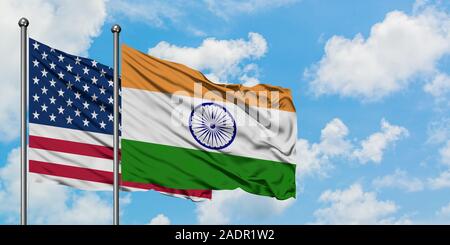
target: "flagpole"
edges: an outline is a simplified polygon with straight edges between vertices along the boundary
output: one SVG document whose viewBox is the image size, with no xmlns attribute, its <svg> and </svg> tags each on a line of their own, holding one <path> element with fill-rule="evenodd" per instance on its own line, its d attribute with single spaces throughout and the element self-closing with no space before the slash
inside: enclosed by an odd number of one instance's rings
<svg viewBox="0 0 450 245">
<path fill-rule="evenodd" d="M 22 17 L 19 21 L 18 24 L 21 30 L 21 153 L 20 157 L 21 165 L 21 182 L 20 213 L 20 225 L 27 225 L 27 159 L 27 138 L 26 131 L 27 109 L 27 29 L 29 22 L 27 19 Z"/>
<path fill-rule="evenodd" d="M 121 30 L 120 26 L 116 24 L 110 29 L 113 34 L 114 44 L 114 57 L 113 55 L 114 63 L 114 124 L 114 137 L 113 143 L 114 151 L 114 165 L 113 163 L 114 170 L 113 199 L 113 225 L 119 225 L 119 163 L 119 108 L 119 60 L 119 34 Z"/>
</svg>

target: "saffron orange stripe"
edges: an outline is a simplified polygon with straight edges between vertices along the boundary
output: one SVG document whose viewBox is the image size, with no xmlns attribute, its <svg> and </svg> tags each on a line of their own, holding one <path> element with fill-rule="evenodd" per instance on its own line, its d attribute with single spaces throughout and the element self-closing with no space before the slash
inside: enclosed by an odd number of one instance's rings
<svg viewBox="0 0 450 245">
<path fill-rule="evenodd" d="M 210 81 L 200 72 L 181 64 L 167 61 L 145 54 L 126 45 L 122 45 L 122 87 L 140 89 L 149 91 L 203 98 L 208 100 L 223 101 L 239 104 L 295 112 L 291 92 L 290 90 L 282 87 L 260 84 L 252 87 L 248 87 L 237 84 L 217 84 Z"/>
</svg>

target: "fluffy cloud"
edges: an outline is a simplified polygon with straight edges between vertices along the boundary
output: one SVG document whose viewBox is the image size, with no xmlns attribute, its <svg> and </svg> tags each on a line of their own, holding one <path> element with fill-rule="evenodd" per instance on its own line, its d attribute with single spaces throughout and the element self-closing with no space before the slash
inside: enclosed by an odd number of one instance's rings
<svg viewBox="0 0 450 245">
<path fill-rule="evenodd" d="M 450 77 L 446 74 L 439 73 L 439 74 L 435 76 L 433 80 L 429 83 L 425 84 L 424 89 L 427 92 L 436 97 L 441 98 L 450 92 Z"/>
<path fill-rule="evenodd" d="M 244 0 L 246 1 L 238 0 L 204 0 L 209 10 L 213 13 L 222 18 L 227 19 L 238 14 L 251 14 L 265 10 L 279 7 L 288 5 L 298 1 L 299 0 Z"/>
<path fill-rule="evenodd" d="M 248 40 L 239 39 L 233 40 L 218 40 L 214 38 L 208 38 L 204 40 L 200 46 L 195 48 L 189 47 L 180 47 L 163 41 L 159 43 L 154 47 L 149 49 L 148 53 L 157 57 L 185 64 L 195 69 L 201 70 L 207 74 L 207 77 L 216 82 L 226 82 L 237 79 L 242 82 L 258 83 L 257 77 L 251 74 L 257 74 L 257 65 L 253 63 L 244 65 L 245 62 L 261 58 L 267 51 L 267 43 L 263 36 L 257 33 L 248 33 Z"/>
<path fill-rule="evenodd" d="M 446 217 L 450 217 L 450 203 L 442 207 L 441 208 L 437 213 L 437 215 Z"/>
<path fill-rule="evenodd" d="M 428 126 L 427 133 L 428 136 L 427 143 L 436 144 L 440 144 L 445 143 L 449 138 L 450 140 L 450 119 L 449 117 L 445 118 L 445 117 L 439 120 L 431 122 Z"/>
<path fill-rule="evenodd" d="M 435 189 L 448 188 L 450 187 L 450 170 L 448 170 L 440 173 L 440 175 L 434 178 L 429 178 L 428 180 L 428 184 L 431 189 Z"/>
<path fill-rule="evenodd" d="M 78 1 L 64 0 L 60 1 L 28 0 L 21 1 L 9 0 L 0 1 L 0 27 L 3 36 L 9 38 L 2 38 L 2 45 L 0 45 L 0 56 L 4 57 L 0 62 L 0 72 L 2 75 L 2 80 L 1 85 L 4 92 L 0 98 L 0 120 L 2 123 L 0 129 L 0 140 L 6 141 L 11 140 L 18 136 L 19 132 L 18 126 L 19 116 L 19 45 L 19 28 L 17 23 L 20 17 L 25 16 L 30 20 L 29 32 L 30 36 L 53 46 L 71 53 L 85 55 L 91 43 L 93 37 L 98 36 L 106 16 L 105 1 L 98 1 L 84 0 Z"/>
<path fill-rule="evenodd" d="M 349 131 L 346 125 L 338 118 L 333 118 L 321 131 L 321 138 L 320 142 L 311 144 L 305 139 L 299 139 L 296 144 L 298 157 L 297 176 L 303 177 L 304 176 L 312 175 L 327 176 L 327 171 L 334 167 L 330 163 L 331 158 L 347 155 L 352 147 L 351 143 L 346 138 Z"/>
<path fill-rule="evenodd" d="M 341 36 L 334 36 L 327 41 L 325 48 L 325 53 L 320 62 L 305 71 L 306 76 L 311 78 L 310 87 L 314 94 L 318 95 L 329 94 L 338 94 L 342 96 L 362 98 L 367 101 L 376 100 L 407 87 L 411 80 L 417 75 L 423 74 L 432 75 L 436 73 L 436 64 L 443 56 L 450 53 L 450 16 L 446 13 L 429 6 L 418 6 L 413 14 L 409 15 L 399 11 L 395 11 L 388 13 L 383 21 L 372 26 L 369 36 L 365 39 L 362 34 L 357 34 L 352 40 Z M 435 92 L 436 87 L 441 87 L 445 81 L 438 78 L 434 82 L 427 86 L 429 92 Z"/>
<path fill-rule="evenodd" d="M 410 223 L 410 220 L 404 218 L 398 219 L 392 216 L 398 211 L 399 207 L 392 201 L 387 200 L 387 201 L 378 200 L 376 194 L 373 192 L 364 192 L 364 191 L 360 184 L 353 184 L 348 189 L 331 191 L 333 190 L 328 190 L 322 193 L 319 199 L 319 202 L 329 204 L 329 206 L 318 209 L 313 213 L 316 218 L 316 223 L 321 224 L 399 224 Z"/>
<path fill-rule="evenodd" d="M 410 177 L 405 171 L 399 170 L 397 169 L 393 174 L 380 177 L 376 178 L 372 183 L 375 188 L 379 189 L 388 187 L 393 188 L 398 188 L 404 190 L 408 192 L 415 192 L 420 191 L 424 189 L 424 183 L 418 178 Z"/>
<path fill-rule="evenodd" d="M 126 17 L 133 21 L 137 21 L 144 22 L 152 26 L 159 27 L 165 26 L 165 20 L 175 21 L 179 19 L 184 14 L 182 10 L 179 5 L 179 1 L 152 1 L 136 0 L 132 1 L 118 0 L 111 0 L 108 4 L 108 14 L 117 18 Z"/>
<path fill-rule="evenodd" d="M 326 176 L 327 171 L 333 168 L 330 160 L 340 157 L 348 159 L 354 159 L 363 164 L 369 162 L 380 163 L 387 148 L 395 142 L 408 135 L 407 129 L 396 125 L 392 125 L 385 119 L 381 119 L 381 131 L 373 133 L 364 140 L 359 142 L 353 143 L 347 139 L 349 132 L 348 128 L 339 118 L 335 118 L 328 123 L 321 131 L 321 135 L 320 142 L 316 143 L 311 143 L 305 139 L 299 139 L 297 142 L 298 168 L 297 166 L 298 176 L 317 175 L 322 176 Z M 360 144 L 358 148 L 354 145 Z"/>
<path fill-rule="evenodd" d="M 282 201 L 273 198 L 254 195 L 245 192 L 239 189 L 235 190 L 223 191 L 213 193 L 213 200 L 203 202 L 198 205 L 196 211 L 199 224 L 231 224 L 250 219 L 257 220 L 260 222 L 267 218 L 278 215 L 282 213 L 295 202 L 295 199 L 290 199 Z"/>
<path fill-rule="evenodd" d="M 392 125 L 384 119 L 382 119 L 381 124 L 381 132 L 378 132 L 371 135 L 366 139 L 361 142 L 361 148 L 354 151 L 353 156 L 359 160 L 363 164 L 371 161 L 376 163 L 380 163 L 383 157 L 383 153 L 389 145 L 396 141 L 409 135 L 408 131 L 406 128 L 394 125 Z"/>
<path fill-rule="evenodd" d="M 33 180 L 33 175 L 30 175 L 29 182 L 29 215 L 30 223 L 41 224 L 110 224 L 112 219 L 112 208 L 109 201 L 104 200 L 99 194 L 90 192 L 80 193 L 63 186 L 50 183 L 35 183 Z M 5 218 L 13 223 L 17 222 L 19 207 L 20 189 L 19 166 L 19 149 L 14 149 L 8 156 L 6 165 L 0 169 L 0 212 Z"/>
<path fill-rule="evenodd" d="M 170 225 L 170 219 L 163 214 L 159 214 L 153 218 L 150 222 L 149 225 Z"/>
</svg>

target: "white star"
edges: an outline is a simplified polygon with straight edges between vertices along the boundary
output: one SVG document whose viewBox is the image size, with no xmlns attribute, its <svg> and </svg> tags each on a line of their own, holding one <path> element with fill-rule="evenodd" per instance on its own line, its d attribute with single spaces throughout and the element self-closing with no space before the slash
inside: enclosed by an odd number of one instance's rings
<svg viewBox="0 0 450 245">
<path fill-rule="evenodd" d="M 119 87 L 119 91 L 117 92 L 119 92 L 119 96 L 123 95 L 122 94 L 122 91 Z"/>
<path fill-rule="evenodd" d="M 108 99 L 108 103 L 111 104 L 113 104 L 113 99 L 111 95 Z"/>
<path fill-rule="evenodd" d="M 59 114 L 63 114 L 65 109 L 61 106 L 58 108 L 57 109 Z"/>
<path fill-rule="evenodd" d="M 95 95 L 95 93 L 91 96 L 92 100 L 92 101 L 96 101 L 98 97 Z"/>
<path fill-rule="evenodd" d="M 76 57 L 75 60 L 75 64 L 78 64 L 79 66 L 81 59 L 78 57 Z"/>
<path fill-rule="evenodd" d="M 64 62 L 63 61 L 65 57 L 64 56 L 63 57 L 61 53 L 58 57 L 58 61 L 60 62 Z"/>
<path fill-rule="evenodd" d="M 50 104 L 55 104 L 56 100 L 53 95 L 50 99 L 49 97 L 50 101 Z"/>
<path fill-rule="evenodd" d="M 78 107 L 75 111 L 75 116 L 76 116 L 80 117 L 81 111 L 79 111 Z"/>
<path fill-rule="evenodd" d="M 46 111 L 47 113 L 47 109 L 48 107 L 44 104 L 41 106 L 42 110 L 42 111 Z"/>
<path fill-rule="evenodd" d="M 80 78 L 82 78 L 77 74 L 75 77 L 75 81 L 80 82 Z"/>
<path fill-rule="evenodd" d="M 70 64 L 66 66 L 66 68 L 68 72 L 72 72 L 73 67 L 72 67 Z"/>
<path fill-rule="evenodd" d="M 36 93 L 33 97 L 33 101 L 39 101 L 39 97 L 40 98 Z"/>
<path fill-rule="evenodd" d="M 98 61 L 97 63 L 94 59 L 92 62 L 91 60 L 92 66 L 93 67 L 97 67 L 97 65 Z"/>
<path fill-rule="evenodd" d="M 35 49 L 39 49 L 40 43 L 39 45 L 36 41 L 33 45 L 34 50 Z"/>
<path fill-rule="evenodd" d="M 65 119 L 67 120 L 67 124 L 72 124 L 73 119 L 69 116 Z"/>
<path fill-rule="evenodd" d="M 48 72 L 44 69 L 40 72 L 42 73 L 42 77 L 47 77 Z"/>
<path fill-rule="evenodd" d="M 97 84 L 98 79 L 94 76 L 91 80 L 92 82 L 92 84 Z"/>
<path fill-rule="evenodd" d="M 100 94 L 105 94 L 105 90 L 106 91 L 103 86 L 100 88 Z"/>
<path fill-rule="evenodd" d="M 61 89 L 57 91 L 59 96 L 62 96 L 63 97 L 65 92 Z"/>
<path fill-rule="evenodd" d="M 55 82 L 53 78 L 50 82 L 49 80 L 50 84 L 50 86 L 55 87 L 56 82 Z"/>
<path fill-rule="evenodd" d="M 84 69 L 83 67 L 83 72 L 84 74 L 88 74 L 89 72 L 89 70 L 86 66 Z"/>
<path fill-rule="evenodd" d="M 58 74 L 59 78 L 62 79 L 64 78 L 64 74 L 60 71 Z"/>
<path fill-rule="evenodd" d="M 99 115 L 94 111 L 95 112 L 91 113 L 92 119 L 97 119 L 97 115 Z"/>
<path fill-rule="evenodd" d="M 73 84 L 69 81 L 66 85 L 67 89 L 70 90 L 72 88 Z"/>
<path fill-rule="evenodd" d="M 71 101 L 70 97 L 66 102 L 68 107 L 71 107 L 73 102 L 74 101 Z"/>
<path fill-rule="evenodd" d="M 40 55 L 42 55 L 42 59 L 46 60 L 48 55 L 45 51 Z"/>
<path fill-rule="evenodd" d="M 42 94 L 47 94 L 48 89 L 44 86 L 45 87 L 41 88 Z"/>
<path fill-rule="evenodd" d="M 100 128 L 103 128 L 104 129 L 106 125 L 102 120 L 100 123 Z"/>
<path fill-rule="evenodd" d="M 101 69 L 101 75 L 99 76 L 103 77 L 101 76 L 105 76 L 106 72 L 106 71 L 103 70 L 105 69 Z"/>
<path fill-rule="evenodd" d="M 52 63 L 50 63 L 50 68 L 54 70 L 56 69 L 56 63 L 55 65 L 52 61 Z"/>
<path fill-rule="evenodd" d="M 40 115 L 36 110 L 33 114 L 33 118 L 35 119 L 39 119 L 39 115 Z"/>
<path fill-rule="evenodd" d="M 108 116 L 108 121 L 113 121 L 113 116 L 114 115 L 110 114 Z"/>
<path fill-rule="evenodd" d="M 55 121 L 56 117 L 53 113 L 50 115 L 49 114 L 50 120 L 51 121 Z"/>
<path fill-rule="evenodd" d="M 50 52 L 55 52 L 55 49 L 53 48 L 51 48 Z"/>
<path fill-rule="evenodd" d="M 111 80 L 108 81 L 108 86 L 112 87 L 113 85 L 113 81 Z"/>
<path fill-rule="evenodd" d="M 33 66 L 36 67 L 38 67 L 39 63 L 36 59 L 33 61 Z"/>
<path fill-rule="evenodd" d="M 33 80 L 33 84 L 38 84 L 39 83 L 39 79 L 36 77 L 34 77 Z"/>
<path fill-rule="evenodd" d="M 102 105 L 100 105 L 100 111 L 105 111 L 105 107 L 102 103 Z"/>
<path fill-rule="evenodd" d="M 89 126 L 89 121 L 85 118 L 83 121 L 83 126 Z"/>
<path fill-rule="evenodd" d="M 88 87 L 86 83 L 83 87 L 83 91 L 88 92 L 89 88 L 89 85 Z"/>
<path fill-rule="evenodd" d="M 89 107 L 89 102 L 88 104 L 86 100 L 83 104 L 83 108 L 86 109 L 90 108 Z"/>
<path fill-rule="evenodd" d="M 81 94 L 77 91 L 75 94 L 75 98 L 78 99 L 80 99 Z"/>
</svg>

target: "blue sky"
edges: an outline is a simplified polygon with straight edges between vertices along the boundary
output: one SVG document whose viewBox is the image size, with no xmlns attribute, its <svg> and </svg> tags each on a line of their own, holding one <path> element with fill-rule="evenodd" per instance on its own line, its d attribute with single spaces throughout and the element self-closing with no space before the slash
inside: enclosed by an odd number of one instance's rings
<svg viewBox="0 0 450 245">
<path fill-rule="evenodd" d="M 18 87 L 18 37 L 17 19 L 23 15 L 30 18 L 30 36 L 50 45 L 75 54 L 86 55 L 107 65 L 112 65 L 112 24 L 118 23 L 122 26 L 121 41 L 144 52 L 191 65 L 219 82 L 254 84 L 258 82 L 288 87 L 292 90 L 297 111 L 298 128 L 297 199 L 282 202 L 237 191 L 215 191 L 213 201 L 198 204 L 152 192 L 123 194 L 122 224 L 222 224 L 289 224 L 322 223 L 326 224 L 433 223 L 450 223 L 450 211 L 450 5 L 444 1 L 382 0 L 355 1 L 295 0 L 261 1 L 170 1 L 88 1 L 83 6 L 67 1 L 40 1 L 5 1 L 0 4 L 0 26 L 6 30 L 8 38 L 0 51 L 2 58 L 0 69 L 6 78 L 0 82 L 12 93 L 1 94 L 0 119 L 6 123 L 0 130 L 0 204 L 0 223 L 17 223 L 17 180 L 14 167 L 17 162 L 18 133 L 17 120 Z M 63 187 L 39 184 L 30 200 L 31 223 L 110 223 L 111 193 L 84 193 Z M 232 55 L 225 58 L 210 50 L 219 50 Z M 48 200 L 47 195 L 53 191 L 57 197 Z"/>
</svg>

